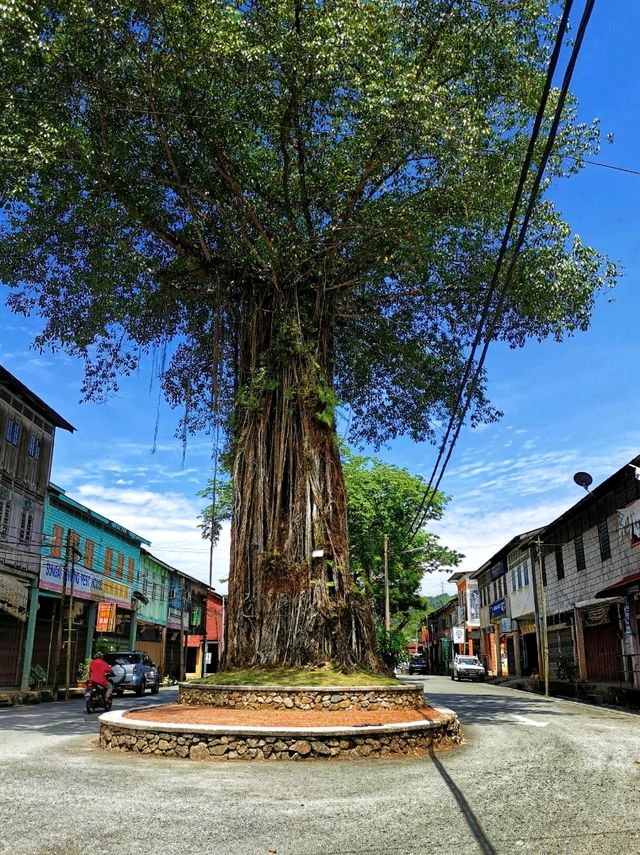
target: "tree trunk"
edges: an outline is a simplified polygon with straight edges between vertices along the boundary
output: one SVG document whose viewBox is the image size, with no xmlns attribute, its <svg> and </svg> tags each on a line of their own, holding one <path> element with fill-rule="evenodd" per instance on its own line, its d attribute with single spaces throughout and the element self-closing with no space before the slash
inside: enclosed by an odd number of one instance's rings
<svg viewBox="0 0 640 855">
<path fill-rule="evenodd" d="M 331 333 L 326 318 L 315 340 L 304 340 L 299 315 L 273 309 L 255 311 L 240 350 L 240 372 L 246 379 L 239 393 L 233 456 L 234 502 L 231 537 L 231 555 L 227 617 L 227 639 L 222 668 L 330 665 L 340 670 L 385 670 L 378 655 L 373 616 L 368 600 L 354 585 L 349 568 L 346 495 L 335 429 L 331 383 Z"/>
</svg>

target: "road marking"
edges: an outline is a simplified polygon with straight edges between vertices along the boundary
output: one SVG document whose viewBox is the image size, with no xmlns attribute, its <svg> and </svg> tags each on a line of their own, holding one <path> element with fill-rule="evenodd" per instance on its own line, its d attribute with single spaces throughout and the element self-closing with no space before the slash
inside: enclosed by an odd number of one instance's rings
<svg viewBox="0 0 640 855">
<path fill-rule="evenodd" d="M 533 720 L 522 715 L 516 714 L 511 714 L 515 719 L 524 724 L 530 726 L 543 728 L 548 726 L 549 722 L 541 722 Z"/>
</svg>

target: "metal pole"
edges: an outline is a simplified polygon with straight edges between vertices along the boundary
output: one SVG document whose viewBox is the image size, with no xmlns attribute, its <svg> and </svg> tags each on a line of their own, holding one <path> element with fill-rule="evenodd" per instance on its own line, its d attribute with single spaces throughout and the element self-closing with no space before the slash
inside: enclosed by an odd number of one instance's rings
<svg viewBox="0 0 640 855">
<path fill-rule="evenodd" d="M 540 570 L 541 606 L 542 628 L 542 641 L 543 663 L 545 690 L 545 696 L 549 698 L 549 659 L 548 636 L 547 621 L 546 600 L 543 567 L 542 566 L 542 554 L 540 537 L 536 541 L 536 562 Z"/>
<path fill-rule="evenodd" d="M 65 701 L 69 697 L 71 665 L 72 645 L 73 603 L 75 574 L 75 560 L 77 551 L 75 544 L 71 543 L 71 576 L 69 600 L 69 608 L 67 626 L 66 670 L 65 689 Z"/>
<path fill-rule="evenodd" d="M 387 633 L 390 632 L 391 626 L 389 592 L 388 558 L 389 549 L 388 546 L 388 536 L 386 533 L 384 536 L 384 597 L 385 619 L 385 629 Z"/>
<path fill-rule="evenodd" d="M 71 537 L 71 530 L 69 529 L 67 533 L 64 564 L 63 569 L 62 585 L 60 603 L 60 609 L 58 617 L 58 622 L 56 643 L 54 655 L 54 659 L 52 683 L 52 689 L 53 699 L 57 701 L 58 691 L 58 685 L 61 655 L 63 639 L 64 613 L 64 602 L 66 594 L 66 589 L 68 565 Z"/>
</svg>

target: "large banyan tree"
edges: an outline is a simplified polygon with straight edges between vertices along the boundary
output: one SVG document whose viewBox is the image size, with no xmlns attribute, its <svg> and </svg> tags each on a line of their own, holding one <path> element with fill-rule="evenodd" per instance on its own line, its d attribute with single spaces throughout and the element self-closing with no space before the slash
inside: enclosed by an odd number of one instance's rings
<svg viewBox="0 0 640 855">
<path fill-rule="evenodd" d="M 12 0 L 2 11 L 0 82 L 0 189 L 4 212 L 0 242 L 0 278 L 11 287 L 11 308 L 42 317 L 41 346 L 59 347 L 86 360 L 85 396 L 100 396 L 153 352 L 167 399 L 184 410 L 182 430 L 225 429 L 234 488 L 226 666 L 332 663 L 336 668 L 380 668 L 370 608 L 349 573 L 345 492 L 336 438 L 335 407 L 349 407 L 352 439 L 372 443 L 402 435 L 431 441 L 454 408 L 542 90 L 555 25 L 546 0 Z M 557 336 L 587 325 L 594 294 L 616 276 L 604 258 L 578 241 L 543 193 L 538 202 L 492 336 L 518 347 L 529 337 Z M 597 128 L 576 123 L 574 102 L 568 102 L 547 179 L 574 172 L 597 144 Z M 481 381 L 472 392 L 471 421 L 494 418 Z"/>
</svg>

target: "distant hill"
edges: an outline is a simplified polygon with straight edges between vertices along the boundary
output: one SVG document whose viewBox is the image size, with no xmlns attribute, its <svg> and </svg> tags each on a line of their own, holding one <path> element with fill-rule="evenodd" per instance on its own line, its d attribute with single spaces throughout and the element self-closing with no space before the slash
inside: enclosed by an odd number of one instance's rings
<svg viewBox="0 0 640 855">
<path fill-rule="evenodd" d="M 452 595 L 444 593 L 438 595 L 423 597 L 427 604 L 427 614 L 436 611 L 448 603 L 452 599 Z"/>
</svg>

